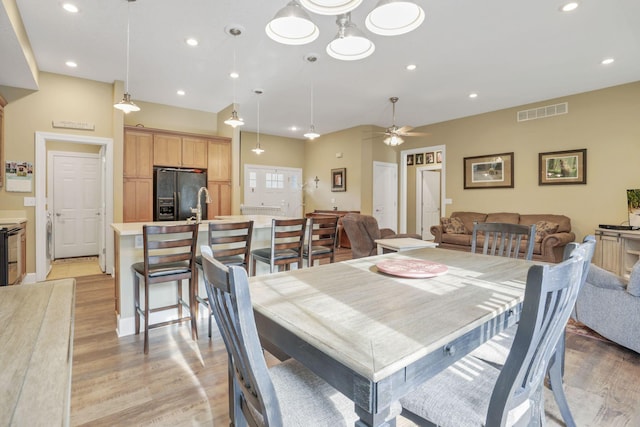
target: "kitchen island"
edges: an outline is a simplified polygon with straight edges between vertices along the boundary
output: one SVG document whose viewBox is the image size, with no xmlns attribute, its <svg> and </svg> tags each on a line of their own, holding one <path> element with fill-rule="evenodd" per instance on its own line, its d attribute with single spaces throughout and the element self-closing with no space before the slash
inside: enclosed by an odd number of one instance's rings
<svg viewBox="0 0 640 427">
<path fill-rule="evenodd" d="M 143 252 L 142 229 L 143 225 L 167 225 L 184 224 L 184 221 L 164 221 L 145 223 L 117 223 L 111 224 L 114 231 L 115 257 L 115 299 L 117 318 L 117 336 L 131 335 L 135 333 L 134 285 L 134 275 L 131 269 L 132 264 L 143 261 Z M 218 219 L 202 221 L 199 226 L 197 251 L 199 255 L 201 245 L 208 245 L 208 223 L 213 222 L 232 222 L 253 220 L 252 249 L 270 247 L 272 216 L 262 215 L 232 215 L 217 217 Z M 171 282 L 154 285 L 154 293 L 150 295 L 151 301 L 150 306 L 168 305 L 175 300 L 175 285 Z M 177 311 L 168 310 L 150 314 L 150 323 L 155 323 L 177 318 Z M 200 295 L 206 295 L 201 273 L 198 285 Z M 264 266 L 259 265 L 258 275 L 263 272 Z M 200 315 L 206 315 L 207 310 L 199 310 Z M 188 292 L 188 287 L 183 285 L 183 292 Z M 188 295 L 184 294 L 183 299 L 188 302 Z"/>
</svg>

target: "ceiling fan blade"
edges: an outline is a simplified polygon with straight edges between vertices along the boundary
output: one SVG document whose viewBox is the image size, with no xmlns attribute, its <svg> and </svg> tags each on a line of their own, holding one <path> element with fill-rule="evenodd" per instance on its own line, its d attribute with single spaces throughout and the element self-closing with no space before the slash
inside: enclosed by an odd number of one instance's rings
<svg viewBox="0 0 640 427">
<path fill-rule="evenodd" d="M 404 133 L 409 132 L 414 128 L 410 126 L 403 126 L 398 129 L 397 130 L 398 133 Z"/>
<path fill-rule="evenodd" d="M 430 135 L 430 133 L 420 132 L 406 132 L 408 133 L 403 133 L 402 136 L 426 136 Z"/>
</svg>

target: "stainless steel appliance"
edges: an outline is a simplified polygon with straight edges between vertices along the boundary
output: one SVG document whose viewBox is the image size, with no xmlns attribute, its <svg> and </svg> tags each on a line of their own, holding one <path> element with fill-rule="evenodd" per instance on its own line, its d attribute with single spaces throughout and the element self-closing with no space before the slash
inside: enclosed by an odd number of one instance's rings
<svg viewBox="0 0 640 427">
<path fill-rule="evenodd" d="M 19 255 L 19 235 L 21 228 L 19 227 L 5 227 L 0 229 L 0 286 L 15 285 L 19 276 L 19 267 L 18 263 Z"/>
<path fill-rule="evenodd" d="M 185 220 L 196 215 L 190 210 L 198 205 L 198 192 L 200 188 L 207 186 L 207 178 L 205 172 L 198 170 L 190 170 L 170 168 L 156 168 L 154 171 L 154 221 L 172 221 Z M 201 200 L 202 208 L 202 218 L 206 218 L 206 203 Z"/>
</svg>

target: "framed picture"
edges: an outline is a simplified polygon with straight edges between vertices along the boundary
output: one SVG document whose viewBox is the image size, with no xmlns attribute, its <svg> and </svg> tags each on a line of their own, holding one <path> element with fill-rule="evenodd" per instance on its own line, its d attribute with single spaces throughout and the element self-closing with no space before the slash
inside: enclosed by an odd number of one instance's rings
<svg viewBox="0 0 640 427">
<path fill-rule="evenodd" d="M 336 169 L 331 169 L 331 178 L 332 182 L 331 191 L 334 192 L 342 192 L 346 191 L 346 168 L 340 168 Z"/>
<path fill-rule="evenodd" d="M 587 176 L 587 149 L 578 149 L 575 150 L 539 153 L 539 185 L 555 185 L 578 184 L 586 184 Z"/>
<path fill-rule="evenodd" d="M 408 156 L 407 154 L 407 166 L 410 166 L 414 164 L 414 156 L 413 154 L 409 154 Z"/>
<path fill-rule="evenodd" d="M 514 188 L 514 168 L 513 170 L 514 152 L 504 153 L 464 158 L 464 189 L 497 188 Z"/>
<path fill-rule="evenodd" d="M 436 151 L 435 153 L 436 163 L 442 163 L 442 151 Z"/>
<path fill-rule="evenodd" d="M 424 155 L 421 153 L 415 155 L 415 161 L 416 165 L 420 165 L 424 163 Z"/>
<path fill-rule="evenodd" d="M 433 164 L 435 163 L 435 159 L 434 152 L 426 152 L 425 155 L 426 164 Z"/>
</svg>

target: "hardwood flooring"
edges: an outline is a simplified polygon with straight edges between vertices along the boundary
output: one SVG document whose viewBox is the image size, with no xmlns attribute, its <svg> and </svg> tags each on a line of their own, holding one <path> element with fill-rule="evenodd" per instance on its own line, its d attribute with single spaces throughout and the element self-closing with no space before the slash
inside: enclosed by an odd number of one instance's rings
<svg viewBox="0 0 640 427">
<path fill-rule="evenodd" d="M 222 339 L 216 331 L 211 341 L 207 336 L 206 319 L 199 320 L 200 339 L 196 342 L 191 341 L 188 323 L 150 330 L 150 354 L 143 355 L 142 336 L 131 336 L 118 339 L 115 332 L 115 316 L 113 310 L 114 286 L 113 279 L 105 274 L 77 278 L 71 409 L 71 425 L 78 426 L 159 425 L 184 426 L 203 425 L 228 426 L 227 356 Z M 569 332 L 567 337 L 566 374 L 566 392 L 578 426 L 640 426 L 640 355 L 617 345 Z M 550 391 L 546 390 L 546 421 L 549 426 L 563 426 Z M 414 426 L 407 419 L 399 418 L 398 427 Z M 342 252 L 337 259 L 348 259 L 350 254 Z"/>
</svg>

